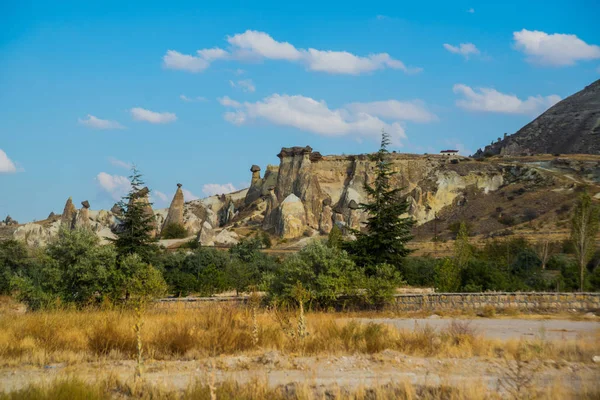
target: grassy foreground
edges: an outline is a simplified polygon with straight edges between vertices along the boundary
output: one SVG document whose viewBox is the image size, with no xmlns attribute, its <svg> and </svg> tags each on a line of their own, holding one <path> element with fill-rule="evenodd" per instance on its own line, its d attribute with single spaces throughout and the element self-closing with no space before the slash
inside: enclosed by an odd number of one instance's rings
<svg viewBox="0 0 600 400">
<path fill-rule="evenodd" d="M 114 399 L 193 400 L 231 400 L 235 399 L 248 400 L 270 399 L 275 400 L 314 400 L 318 399 L 337 400 L 353 399 L 362 400 L 422 399 L 427 400 L 441 399 L 450 400 L 492 400 L 510 398 L 520 399 L 524 398 L 531 399 L 535 398 L 553 400 L 569 398 L 586 399 L 597 399 L 600 394 L 597 389 L 582 387 L 576 394 L 557 384 L 544 389 L 531 388 L 512 393 L 506 392 L 500 393 L 478 383 L 470 383 L 458 388 L 444 385 L 434 386 L 416 386 L 407 381 L 370 387 L 360 387 L 354 390 L 347 390 L 337 387 L 325 389 L 306 384 L 292 384 L 271 388 L 264 382 L 257 380 L 244 384 L 225 382 L 217 384 L 198 381 L 191 383 L 187 389 L 178 391 L 139 381 L 124 382 L 114 379 L 109 379 L 91 384 L 77 379 L 62 379 L 46 385 L 31 385 L 21 390 L 6 394 L 0 393 L 0 400 L 87 400 Z"/>
<path fill-rule="evenodd" d="M 300 318 L 295 311 L 255 309 L 237 306 L 215 304 L 193 310 L 173 310 L 168 312 L 148 311 L 140 316 L 130 310 L 66 310 L 35 312 L 26 314 L 0 313 L 0 364 L 6 366 L 26 364 L 41 365 L 60 362 L 71 364 L 88 361 L 135 359 L 138 353 L 138 338 L 142 346 L 143 358 L 158 360 L 191 360 L 228 354 L 252 353 L 276 350 L 284 354 L 307 355 L 372 354 L 388 349 L 415 356 L 463 358 L 477 356 L 492 358 L 519 357 L 529 359 L 549 359 L 582 362 L 591 362 L 592 356 L 600 354 L 600 340 L 568 340 L 553 342 L 545 340 L 542 335 L 528 341 L 501 341 L 487 339 L 477 333 L 467 322 L 453 320 L 445 330 L 437 331 L 423 324 L 410 331 L 401 331 L 382 324 L 364 324 L 339 318 L 346 316 L 333 313 L 309 313 Z M 140 327 L 138 335 L 134 329 L 136 325 Z"/>
</svg>

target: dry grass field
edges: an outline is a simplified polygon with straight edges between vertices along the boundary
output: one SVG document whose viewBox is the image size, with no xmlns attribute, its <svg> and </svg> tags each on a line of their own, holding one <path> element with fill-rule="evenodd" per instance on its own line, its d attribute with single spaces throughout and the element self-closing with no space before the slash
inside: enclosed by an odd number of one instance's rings
<svg viewBox="0 0 600 400">
<path fill-rule="evenodd" d="M 528 339 L 497 340 L 484 336 L 467 319 L 453 318 L 437 328 L 421 323 L 410 329 L 397 329 L 388 324 L 372 323 L 368 319 L 382 314 L 307 313 L 304 318 L 295 312 L 209 303 L 205 308 L 190 310 L 147 310 L 141 313 L 130 310 L 64 310 L 24 313 L 16 307 L 4 307 L 0 313 L 0 390 L 0 399 L 110 398 L 187 399 L 279 398 L 283 399 L 342 398 L 370 399 L 405 398 L 483 399 L 536 397 L 552 399 L 567 398 L 599 398 L 600 365 L 592 360 L 600 353 L 600 331 L 570 339 L 550 341 L 540 332 Z"/>
</svg>

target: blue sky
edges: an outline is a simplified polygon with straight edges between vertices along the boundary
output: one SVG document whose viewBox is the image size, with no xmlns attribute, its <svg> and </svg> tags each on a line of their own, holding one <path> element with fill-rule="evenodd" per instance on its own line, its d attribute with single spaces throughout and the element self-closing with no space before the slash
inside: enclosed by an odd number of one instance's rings
<svg viewBox="0 0 600 400">
<path fill-rule="evenodd" d="M 133 162 L 143 171 L 157 207 L 167 206 L 178 181 L 184 185 L 188 199 L 244 186 L 250 179 L 250 165 L 278 164 L 277 153 L 282 146 L 309 145 L 324 154 L 349 154 L 375 151 L 382 127 L 394 134 L 396 150 L 403 152 L 434 152 L 451 147 L 469 154 L 507 132 L 511 134 L 556 102 L 600 78 L 600 4 L 596 1 L 505 1 L 492 4 L 473 1 L 390 2 L 314 1 L 292 2 L 241 1 L 217 2 L 101 1 L 24 2 L 7 0 L 0 5 L 0 218 L 8 214 L 21 221 L 45 218 L 50 211 L 59 212 L 70 195 L 76 203 L 88 199 L 94 209 L 109 208 L 126 188 L 127 165 Z"/>
</svg>

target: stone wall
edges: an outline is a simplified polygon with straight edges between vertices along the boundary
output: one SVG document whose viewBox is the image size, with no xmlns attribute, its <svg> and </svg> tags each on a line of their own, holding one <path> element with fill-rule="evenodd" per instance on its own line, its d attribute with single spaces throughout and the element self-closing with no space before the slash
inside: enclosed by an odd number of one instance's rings
<svg viewBox="0 0 600 400">
<path fill-rule="evenodd" d="M 486 307 L 493 307 L 498 309 L 538 310 L 561 311 L 583 311 L 600 310 L 600 293 L 517 293 L 499 292 L 497 293 L 425 293 L 399 294 L 395 295 L 391 308 L 400 312 L 404 311 L 480 309 Z M 247 302 L 247 296 L 228 296 L 226 297 L 172 298 L 157 300 L 156 307 L 160 309 L 191 309 L 204 307 L 208 303 L 243 303 Z"/>
<path fill-rule="evenodd" d="M 436 310 L 453 309 L 478 309 L 486 307 L 493 307 L 499 309 L 518 309 L 523 310 L 532 309 L 565 310 L 572 310 L 583 311 L 600 309 L 600 293 L 542 293 L 538 292 L 526 293 L 514 293 L 500 292 L 498 293 L 445 293 L 423 294 L 402 294 L 396 295 L 392 307 L 398 311 Z"/>
</svg>

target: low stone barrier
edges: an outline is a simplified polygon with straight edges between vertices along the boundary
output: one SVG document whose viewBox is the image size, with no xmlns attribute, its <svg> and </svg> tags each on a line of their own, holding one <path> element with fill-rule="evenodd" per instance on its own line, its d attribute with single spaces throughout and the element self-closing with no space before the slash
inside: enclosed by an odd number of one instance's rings
<svg viewBox="0 0 600 400">
<path fill-rule="evenodd" d="M 392 307 L 399 311 L 409 311 L 447 309 L 479 309 L 487 307 L 492 307 L 498 309 L 541 310 L 550 310 L 565 311 L 569 310 L 584 311 L 600 309 L 600 293 L 553 293 L 531 292 L 488 292 L 484 293 L 444 293 L 422 294 L 400 294 L 395 296 Z"/>
<path fill-rule="evenodd" d="M 498 309 L 503 309 L 563 311 L 585 311 L 600 310 L 600 293 L 575 293 L 511 292 L 487 292 L 485 293 L 416 293 L 396 294 L 390 307 L 397 311 L 444 310 L 479 309 L 487 307 L 492 307 Z M 235 303 L 239 304 L 247 302 L 248 296 L 229 296 L 225 297 L 194 297 L 161 299 L 156 301 L 156 308 L 165 310 L 174 309 L 189 309 L 200 308 L 212 303 Z"/>
</svg>

